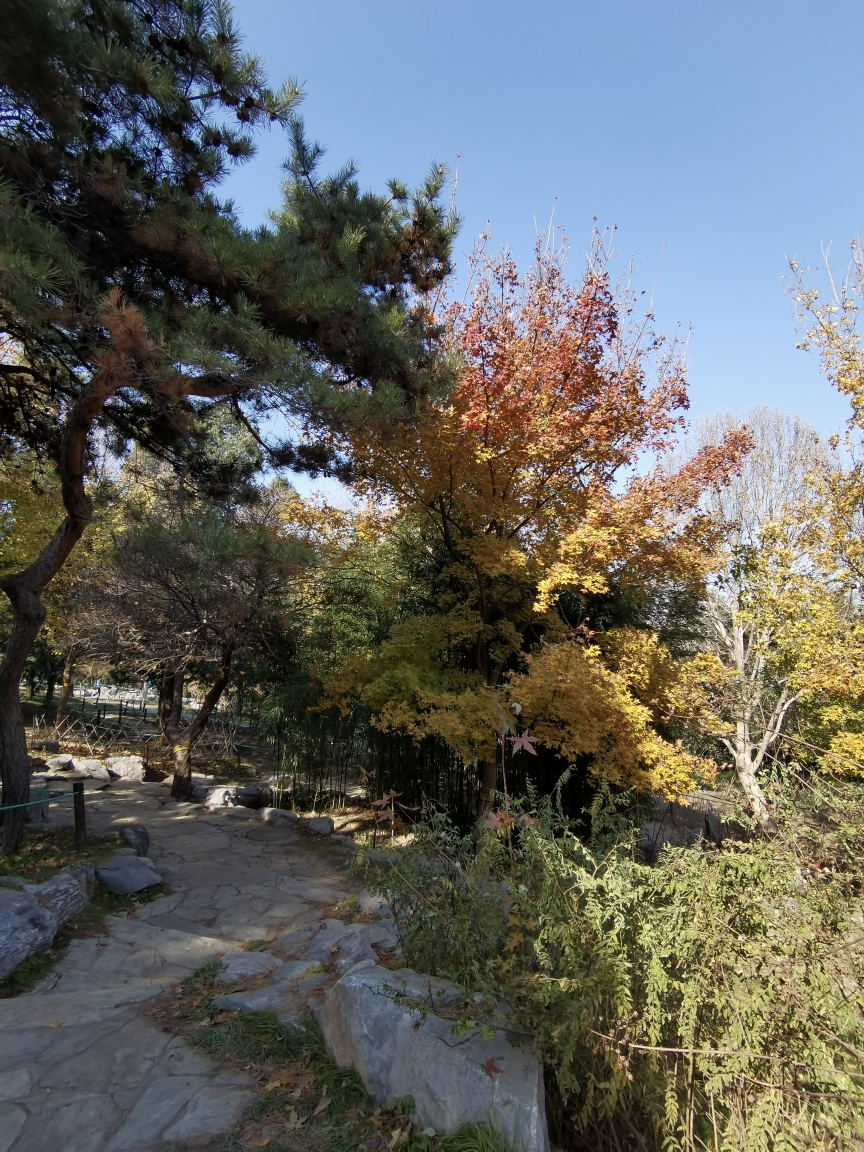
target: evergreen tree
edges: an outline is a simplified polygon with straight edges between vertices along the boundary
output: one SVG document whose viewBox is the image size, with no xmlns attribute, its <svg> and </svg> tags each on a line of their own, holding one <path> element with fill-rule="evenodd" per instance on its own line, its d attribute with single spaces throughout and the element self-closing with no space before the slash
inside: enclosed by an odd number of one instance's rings
<svg viewBox="0 0 864 1152">
<path fill-rule="evenodd" d="M 430 317 L 418 300 L 446 274 L 453 227 L 437 201 L 444 173 L 436 168 L 416 196 L 394 181 L 387 197 L 361 193 L 351 167 L 326 180 L 316 174 L 321 149 L 309 143 L 295 114 L 300 92 L 292 83 L 276 92 L 267 87 L 258 61 L 243 54 L 227 5 L 218 0 L 0 0 L 4 31 L 0 51 L 0 428 L 7 453 L 28 449 L 52 460 L 59 473 L 66 518 L 44 550 L 26 569 L 0 578 L 14 614 L 11 635 L 0 670 L 0 751 L 5 805 L 22 804 L 28 797 L 28 770 L 18 689 L 22 668 L 45 615 L 40 596 L 84 532 L 92 511 L 85 481 L 94 436 L 116 451 L 134 441 L 194 474 L 212 466 L 201 424 L 209 409 L 221 405 L 263 441 L 259 422 L 274 411 L 307 423 L 375 397 L 376 407 L 391 408 L 427 389 L 435 375 Z M 254 131 L 270 123 L 288 131 L 290 151 L 284 205 L 270 226 L 252 232 L 241 227 L 230 203 L 219 201 L 215 188 L 231 165 L 252 155 Z M 327 464 L 327 453 L 315 444 L 267 444 L 277 463 L 313 467 Z M 20 808 L 4 813 L 2 849 L 15 850 L 24 820 Z"/>
</svg>

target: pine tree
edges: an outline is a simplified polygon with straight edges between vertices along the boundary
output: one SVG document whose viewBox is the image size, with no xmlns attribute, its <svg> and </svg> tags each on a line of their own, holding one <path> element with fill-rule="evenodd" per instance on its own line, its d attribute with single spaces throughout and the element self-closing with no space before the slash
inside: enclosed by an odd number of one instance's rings
<svg viewBox="0 0 864 1152">
<path fill-rule="evenodd" d="M 0 741 L 4 805 L 22 804 L 28 797 L 28 769 L 18 689 L 23 664 L 45 617 L 40 596 L 79 540 L 92 513 L 85 481 L 94 436 L 117 452 L 133 441 L 194 473 L 210 465 L 201 420 L 217 404 L 260 437 L 260 418 L 275 410 L 301 420 L 326 418 L 375 394 L 377 406 L 391 407 L 428 389 L 435 376 L 433 326 L 418 299 L 446 274 L 454 224 L 437 203 L 444 172 L 436 168 L 416 195 L 394 181 L 387 196 L 361 193 L 351 167 L 326 180 L 316 175 L 321 149 L 307 141 L 295 111 L 301 94 L 291 82 L 276 93 L 267 86 L 259 62 L 243 53 L 227 5 L 218 0 L 0 0 L 4 32 L 0 49 L 0 427 L 6 452 L 28 449 L 54 462 L 59 474 L 66 517 L 47 547 L 25 570 L 0 579 L 13 611 L 12 633 L 0 670 Z M 241 227 L 232 205 L 215 194 L 229 167 L 253 154 L 253 132 L 269 124 L 287 131 L 290 155 L 283 207 L 271 225 L 253 232 Z M 321 467 L 328 459 L 316 443 L 268 445 L 276 463 Z M 4 813 L 2 849 L 15 850 L 24 820 L 20 808 Z"/>
</svg>

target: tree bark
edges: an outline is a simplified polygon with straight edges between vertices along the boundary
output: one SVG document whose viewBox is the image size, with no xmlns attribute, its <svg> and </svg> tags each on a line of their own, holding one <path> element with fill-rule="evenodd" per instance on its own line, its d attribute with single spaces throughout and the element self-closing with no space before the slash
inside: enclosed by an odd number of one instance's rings
<svg viewBox="0 0 864 1152">
<path fill-rule="evenodd" d="M 491 810 L 495 792 L 497 788 L 497 760 L 478 760 L 477 769 L 479 788 L 478 817 L 482 817 Z"/>
<path fill-rule="evenodd" d="M 0 668 L 0 776 L 2 780 L 4 805 L 23 804 L 29 800 L 29 762 L 19 685 L 26 660 L 45 618 L 41 597 L 46 586 L 61 568 L 86 529 L 92 513 L 92 504 L 83 485 L 84 461 L 88 435 L 104 403 L 119 385 L 106 382 L 97 372 L 69 412 L 63 434 L 58 468 L 66 519 L 34 562 L 26 570 L 0 578 L 0 587 L 9 600 L 12 611 L 12 628 Z M 16 808 L 2 813 L 0 832 L 0 852 L 9 854 L 17 850 L 23 830 L 25 809 Z"/>
<path fill-rule="evenodd" d="M 174 776 L 171 791 L 172 797 L 179 800 L 191 799 L 192 792 L 191 757 L 192 748 L 203 732 L 215 707 L 218 703 L 229 682 L 234 648 L 234 643 L 230 642 L 223 648 L 219 671 L 196 716 L 185 729 L 180 727 L 182 719 L 182 700 L 185 677 L 182 670 L 174 670 L 173 677 L 171 705 L 165 721 L 164 733 L 171 745 L 174 764 Z"/>
<path fill-rule="evenodd" d="M 736 765 L 737 777 L 750 808 L 750 810 L 768 835 L 773 836 L 776 832 L 776 821 L 768 808 L 768 804 L 756 778 L 756 773 L 751 764 Z"/>
<path fill-rule="evenodd" d="M 171 712 L 176 674 L 174 668 L 163 668 L 159 680 L 159 692 L 157 708 L 157 718 L 160 735 L 165 736 Z"/>
<path fill-rule="evenodd" d="M 69 647 L 64 664 L 62 684 L 55 720 L 55 728 L 65 720 L 70 699 L 72 695 L 74 683 L 74 673 L 77 657 L 77 653 L 75 647 Z"/>
<path fill-rule="evenodd" d="M 49 706 L 53 703 L 56 681 L 55 675 L 52 672 L 47 679 L 43 705 L 43 708 L 47 710 Z"/>
</svg>

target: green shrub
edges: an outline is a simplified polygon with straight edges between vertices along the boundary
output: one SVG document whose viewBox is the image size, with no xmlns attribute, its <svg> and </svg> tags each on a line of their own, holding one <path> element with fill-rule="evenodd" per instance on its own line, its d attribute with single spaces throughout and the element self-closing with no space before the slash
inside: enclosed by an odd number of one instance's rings
<svg viewBox="0 0 864 1152">
<path fill-rule="evenodd" d="M 431 819 L 385 880 L 410 966 L 455 979 L 470 992 L 481 991 L 484 1013 L 503 1000 L 513 1009 L 507 1027 L 527 1032 L 546 1067 L 554 1140 L 569 1147 L 591 1149 L 708 1149 L 740 1152 L 864 1148 L 864 998 L 864 942 L 860 906 L 864 875 L 864 820 L 859 796 L 842 805 L 822 801 L 787 811 L 784 824 L 798 831 L 774 840 L 666 850 L 654 867 L 638 861 L 629 836 L 598 836 L 587 846 L 569 831 L 549 802 L 510 812 L 513 822 L 474 837 L 460 837 L 440 816 Z"/>
</svg>

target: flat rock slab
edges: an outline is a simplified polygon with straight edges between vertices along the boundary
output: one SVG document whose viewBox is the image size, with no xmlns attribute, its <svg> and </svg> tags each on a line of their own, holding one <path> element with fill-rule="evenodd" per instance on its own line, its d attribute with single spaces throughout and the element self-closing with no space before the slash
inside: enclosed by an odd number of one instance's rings
<svg viewBox="0 0 864 1152">
<path fill-rule="evenodd" d="M 219 960 L 218 982 L 230 984 L 257 977 L 273 975 L 276 970 L 283 967 L 282 962 L 273 956 L 265 952 L 243 952 L 234 953 Z"/>
<path fill-rule="evenodd" d="M 149 833 L 148 857 L 135 856 L 144 838 L 135 836 L 114 863 L 117 869 L 143 867 L 165 880 L 170 892 L 126 915 L 108 918 L 104 935 L 75 938 L 56 967 L 33 992 L 0 1002 L 0 1152 L 147 1152 L 166 1143 L 186 1148 L 232 1128 L 255 1097 L 247 1073 L 225 1072 L 142 1015 L 141 1007 L 212 960 L 219 960 L 243 980 L 268 980 L 274 1005 L 286 1027 L 294 1029 L 310 995 L 319 995 L 334 978 L 309 959 L 285 964 L 271 952 L 243 951 L 244 942 L 289 938 L 302 950 L 317 933 L 321 903 L 335 903 L 358 889 L 345 883 L 344 856 L 327 841 L 287 835 L 284 828 L 268 827 L 252 809 L 240 808 L 240 817 L 207 816 L 200 805 L 177 806 L 160 786 L 138 782 L 132 777 L 115 779 L 106 791 L 87 793 L 87 823 L 92 836 L 140 827 Z M 71 880 L 92 888 L 93 871 L 70 869 L 50 900 L 74 896 Z M 24 882 L 0 887 L 0 897 L 24 899 L 50 920 L 54 913 L 35 904 Z M 58 806 L 49 812 L 52 826 L 70 826 L 70 806 Z"/>
</svg>

